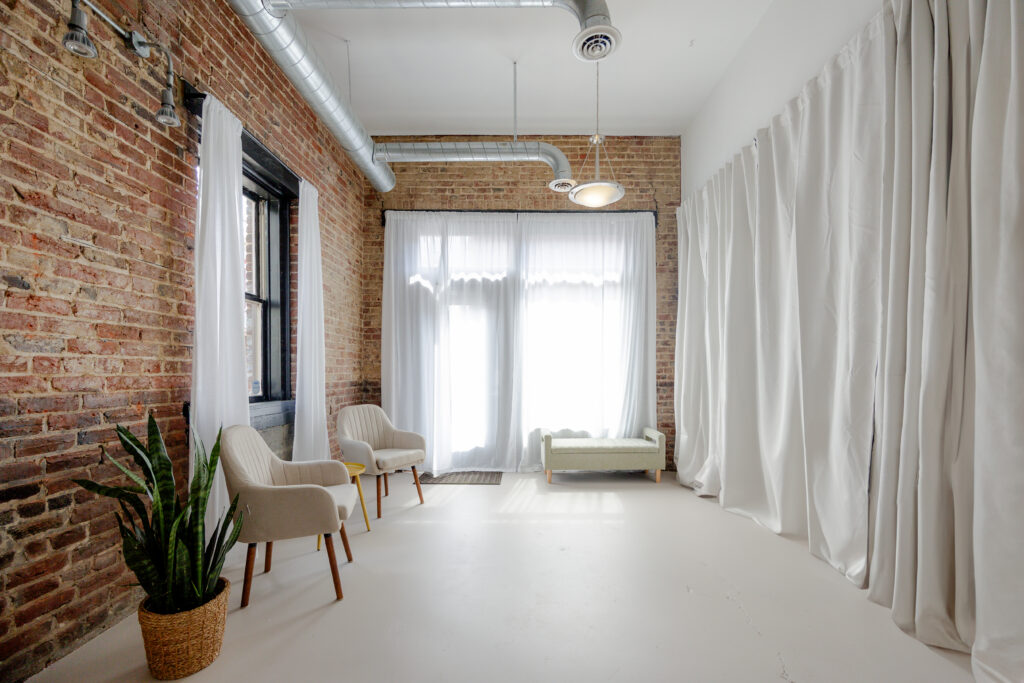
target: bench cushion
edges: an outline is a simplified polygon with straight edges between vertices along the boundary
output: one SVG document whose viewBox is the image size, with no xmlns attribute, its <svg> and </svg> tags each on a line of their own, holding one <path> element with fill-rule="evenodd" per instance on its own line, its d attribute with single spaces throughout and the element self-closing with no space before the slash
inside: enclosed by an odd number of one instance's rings
<svg viewBox="0 0 1024 683">
<path fill-rule="evenodd" d="M 659 447 L 657 443 L 646 439 L 628 438 L 552 438 L 551 443 L 551 454 L 584 454 L 601 453 L 612 454 L 659 453 Z"/>
</svg>

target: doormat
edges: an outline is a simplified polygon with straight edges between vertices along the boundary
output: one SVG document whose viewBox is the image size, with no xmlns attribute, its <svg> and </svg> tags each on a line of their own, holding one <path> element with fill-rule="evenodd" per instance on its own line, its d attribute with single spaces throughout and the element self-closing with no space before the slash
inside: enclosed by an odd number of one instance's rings
<svg viewBox="0 0 1024 683">
<path fill-rule="evenodd" d="M 434 477 L 426 473 L 420 476 L 420 480 L 421 484 L 451 484 L 500 485 L 503 472 L 497 472 L 466 471 L 468 472 L 454 472 Z"/>
</svg>

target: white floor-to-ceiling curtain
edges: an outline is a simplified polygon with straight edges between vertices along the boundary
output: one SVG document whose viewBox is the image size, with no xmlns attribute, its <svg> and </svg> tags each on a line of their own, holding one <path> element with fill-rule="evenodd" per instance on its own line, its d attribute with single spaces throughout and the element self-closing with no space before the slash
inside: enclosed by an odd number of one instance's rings
<svg viewBox="0 0 1024 683">
<path fill-rule="evenodd" d="M 974 651 L 974 673 L 983 680 L 1024 680 L 1024 538 L 1018 531 L 1024 512 L 1024 323 L 1024 242 L 1020 194 L 1024 161 L 1021 114 L 1024 14 L 1015 0 L 957 2 L 894 0 L 764 131 L 680 209 L 680 289 L 677 340 L 677 463 L 681 482 L 776 531 L 805 534 L 811 550 L 868 590 L 872 599 L 890 606 L 898 626 L 931 645 Z"/>
<path fill-rule="evenodd" d="M 242 123 L 221 103 L 209 95 L 203 101 L 202 136 L 199 152 L 199 197 L 195 242 L 195 326 L 193 350 L 190 421 L 193 432 L 210 452 L 221 428 L 239 424 L 249 425 L 249 407 L 245 361 L 242 196 Z M 225 512 L 229 504 L 222 472 L 219 468 L 207 507 L 207 530 Z"/>
<path fill-rule="evenodd" d="M 317 188 L 303 179 L 300 183 L 298 218 L 298 267 L 295 417 L 292 459 L 296 461 L 330 459 L 330 450 L 327 423 L 325 373 L 325 342 L 321 244 Z"/>
<path fill-rule="evenodd" d="M 385 409 L 399 427 L 424 434 L 428 447 L 427 471 L 440 472 L 465 469 L 511 471 L 540 469 L 539 429 L 545 428 L 564 433 L 617 436 L 638 434 L 644 426 L 655 426 L 654 311 L 654 222 L 652 214 L 616 213 L 595 214 L 388 212 L 386 221 L 382 345 L 382 396 Z"/>
<path fill-rule="evenodd" d="M 975 50 L 972 65 L 980 62 L 970 139 L 970 209 L 971 297 L 975 367 L 974 484 L 974 562 L 976 601 L 976 632 L 973 653 L 975 675 L 981 680 L 1024 681 L 1024 492 L 1024 199 L 1024 7 L 1019 0 L 986 3 L 972 3 L 971 39 L 983 34 L 979 61 Z"/>
</svg>

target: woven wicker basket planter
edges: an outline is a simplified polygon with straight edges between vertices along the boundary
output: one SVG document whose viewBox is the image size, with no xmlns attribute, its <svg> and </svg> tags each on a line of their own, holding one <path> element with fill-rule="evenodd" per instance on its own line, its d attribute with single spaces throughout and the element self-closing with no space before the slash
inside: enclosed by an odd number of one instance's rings
<svg viewBox="0 0 1024 683">
<path fill-rule="evenodd" d="M 161 680 L 170 680 L 183 678 L 206 668 L 218 657 L 222 645 L 230 586 L 230 582 L 222 576 L 219 580 L 220 590 L 213 599 L 197 608 L 184 612 L 167 615 L 153 613 L 145 608 L 145 599 L 139 606 L 138 613 L 149 669 L 154 677 Z"/>
</svg>

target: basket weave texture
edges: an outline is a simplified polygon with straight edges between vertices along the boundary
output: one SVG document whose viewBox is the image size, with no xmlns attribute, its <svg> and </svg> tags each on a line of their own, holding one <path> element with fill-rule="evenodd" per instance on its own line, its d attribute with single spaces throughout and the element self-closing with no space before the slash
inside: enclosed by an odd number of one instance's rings
<svg viewBox="0 0 1024 683">
<path fill-rule="evenodd" d="M 219 579 L 220 590 L 213 599 L 197 608 L 184 612 L 167 615 L 153 613 L 145 608 L 145 600 L 139 605 L 138 616 L 150 671 L 155 678 L 162 680 L 172 680 L 186 677 L 207 667 L 219 656 L 223 640 L 230 582 L 223 577 Z"/>
</svg>

